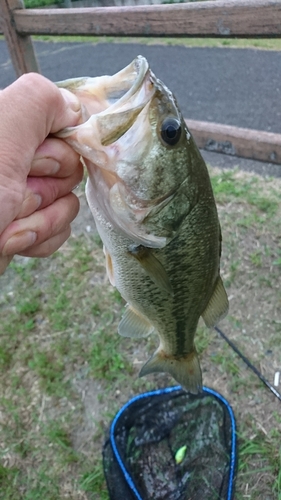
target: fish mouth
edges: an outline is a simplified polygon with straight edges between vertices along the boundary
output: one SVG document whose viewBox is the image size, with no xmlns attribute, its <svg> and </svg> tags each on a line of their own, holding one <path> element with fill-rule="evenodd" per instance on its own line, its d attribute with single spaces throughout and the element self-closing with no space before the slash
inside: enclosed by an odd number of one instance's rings
<svg viewBox="0 0 281 500">
<path fill-rule="evenodd" d="M 127 66 L 112 76 L 90 77 L 75 78 L 62 81 L 55 83 L 59 88 L 63 88 L 75 94 L 80 100 L 82 107 L 82 118 L 80 124 L 86 122 L 93 114 L 104 113 L 115 113 L 119 111 L 124 111 L 133 105 L 138 106 L 145 105 L 151 93 L 148 83 L 145 87 L 144 92 L 141 92 L 143 86 L 146 79 L 149 80 L 150 69 L 147 60 L 143 56 L 139 55 Z M 70 128 L 64 130 L 70 130 Z"/>
</svg>

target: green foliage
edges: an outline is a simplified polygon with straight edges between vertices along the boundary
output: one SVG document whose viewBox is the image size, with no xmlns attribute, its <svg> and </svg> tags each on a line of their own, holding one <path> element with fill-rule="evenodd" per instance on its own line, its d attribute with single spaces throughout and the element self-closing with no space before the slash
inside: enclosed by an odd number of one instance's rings
<svg viewBox="0 0 281 500">
<path fill-rule="evenodd" d="M 16 307 L 19 313 L 22 314 L 28 315 L 32 315 L 37 312 L 40 308 L 40 303 L 38 299 L 36 298 L 31 297 L 27 299 L 23 298 L 23 300 L 18 302 L 17 306 Z"/>
<path fill-rule="evenodd" d="M 131 364 L 126 359 L 119 348 L 122 339 L 116 334 L 112 335 L 113 334 L 103 329 L 97 332 L 93 338 L 92 348 L 90 354 L 89 365 L 91 368 L 91 372 L 96 379 L 103 379 L 112 382 L 117 378 L 121 379 L 122 375 L 125 377 L 133 373 Z"/>
<path fill-rule="evenodd" d="M 261 39 L 243 38 L 228 38 L 188 37 L 179 37 L 175 38 L 165 37 L 159 37 L 155 38 L 147 37 L 134 37 L 134 42 L 146 45 L 167 45 L 193 47 L 216 47 L 221 48 L 225 47 L 238 48 L 251 48 L 265 50 L 281 50 L 281 39 L 275 38 Z M 104 36 L 100 37 L 96 36 L 78 35 L 61 36 L 45 35 L 33 37 L 37 40 L 52 42 L 84 43 L 84 42 L 93 44 L 104 43 L 132 43 L 132 37 L 122 37 Z"/>
<path fill-rule="evenodd" d="M 260 267 L 262 266 L 262 252 L 259 250 L 256 251 L 250 254 L 250 257 L 251 261 L 255 266 Z"/>
<path fill-rule="evenodd" d="M 8 369 L 12 359 L 12 354 L 9 344 L 8 346 L 3 343 L 3 345 L 0 345 L 0 370 L 4 370 Z"/>
<path fill-rule="evenodd" d="M 42 500 L 43 498 L 47 500 L 58 500 L 59 496 L 59 487 L 58 483 L 54 481 L 52 475 L 50 475 L 49 471 L 42 466 L 39 470 L 37 478 L 33 481 L 29 481 L 29 487 L 25 494 L 22 498 L 25 500 Z"/>
<path fill-rule="evenodd" d="M 215 196 L 219 203 L 226 203 L 233 198 L 241 201 L 241 203 L 246 203 L 258 209 L 258 212 L 251 213 L 239 221 L 240 225 L 244 225 L 248 227 L 255 222 L 263 223 L 267 219 L 273 217 L 277 212 L 279 205 L 279 195 L 274 188 L 271 187 L 271 192 L 266 196 L 260 195 L 259 189 L 257 187 L 255 178 L 250 177 L 245 179 L 245 177 L 241 183 L 239 177 L 235 176 L 235 171 L 231 170 L 227 171 L 224 171 L 218 175 L 212 176 L 212 184 Z"/>
<path fill-rule="evenodd" d="M 277 450 L 273 443 L 270 439 L 266 438 L 264 434 L 259 431 L 257 431 L 256 435 L 250 440 L 245 439 L 241 436 L 239 452 L 239 455 L 242 460 L 239 466 L 240 471 L 252 474 L 253 470 L 249 471 L 248 462 L 249 458 L 258 458 L 262 471 L 266 470 L 270 470 L 270 467 L 274 467 L 274 468 L 278 474 L 277 481 L 276 485 L 278 485 L 281 461 L 280 463 L 281 454 L 281 449 Z M 280 443 L 281 436 L 279 432 L 278 434 L 273 437 L 278 438 Z M 279 488 L 279 493 L 281 493 L 281 488 Z"/>
<path fill-rule="evenodd" d="M 50 353 L 37 351 L 33 355 L 32 359 L 29 361 L 28 365 L 30 369 L 35 371 L 39 375 L 40 379 L 40 383 L 43 390 L 48 394 L 52 395 L 63 396 L 65 389 L 63 385 L 64 368 L 64 364 L 62 359 L 57 358 L 54 353 Z"/>
<path fill-rule="evenodd" d="M 277 259 L 273 261 L 273 265 L 276 266 L 281 266 L 281 249 L 278 249 L 277 254 L 278 255 Z"/>
<path fill-rule="evenodd" d="M 103 470 L 101 461 L 97 464 L 93 464 L 93 467 L 88 471 L 83 474 L 79 482 L 79 484 L 82 490 L 89 493 L 95 493 L 99 492 L 100 496 L 99 497 L 100 500 L 109 500 L 108 492 L 107 492 Z"/>
<path fill-rule="evenodd" d="M 61 5 L 63 4 L 63 0 L 24 0 L 25 7 L 28 8 L 35 8 L 48 6 L 55 5 Z"/>
<path fill-rule="evenodd" d="M 196 340 L 195 338 L 196 345 L 196 349 L 199 355 L 203 354 L 203 353 L 207 348 L 211 342 L 213 338 L 214 332 L 210 332 L 210 330 L 206 327 L 198 327 L 196 334 Z"/>
<path fill-rule="evenodd" d="M 0 483 L 1 487 L 0 494 L 0 499 L 11 500 L 16 500 L 16 494 L 15 496 L 16 491 L 15 488 L 17 484 L 17 482 L 18 476 L 20 472 L 17 468 L 13 467 L 11 468 L 3 466 L 0 462 Z"/>
</svg>

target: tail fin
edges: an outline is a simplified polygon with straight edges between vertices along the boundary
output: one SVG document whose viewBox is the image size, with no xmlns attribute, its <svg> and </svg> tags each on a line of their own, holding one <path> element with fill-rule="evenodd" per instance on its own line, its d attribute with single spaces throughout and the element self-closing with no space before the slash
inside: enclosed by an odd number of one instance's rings
<svg viewBox="0 0 281 500">
<path fill-rule="evenodd" d="M 197 394 L 202 390 L 202 376 L 199 362 L 197 354 L 195 350 L 184 357 L 179 358 L 175 358 L 171 356 L 167 356 L 162 350 L 157 350 L 151 358 L 146 363 L 142 368 L 139 374 L 140 377 L 147 375 L 154 372 L 167 372 L 185 389 L 190 393 Z"/>
</svg>

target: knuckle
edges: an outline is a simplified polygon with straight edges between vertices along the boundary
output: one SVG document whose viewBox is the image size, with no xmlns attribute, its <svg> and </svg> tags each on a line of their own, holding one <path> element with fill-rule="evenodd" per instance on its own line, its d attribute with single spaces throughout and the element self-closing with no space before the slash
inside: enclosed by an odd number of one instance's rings
<svg viewBox="0 0 281 500">
<path fill-rule="evenodd" d="M 48 107 L 51 101 L 52 103 L 59 99 L 60 95 L 58 90 L 53 83 L 43 76 L 37 73 L 28 73 L 21 76 L 18 81 L 25 86 L 30 90 L 32 87 L 33 97 L 38 96 L 43 103 L 43 100 Z M 41 97 L 44 96 L 44 99 Z"/>
</svg>

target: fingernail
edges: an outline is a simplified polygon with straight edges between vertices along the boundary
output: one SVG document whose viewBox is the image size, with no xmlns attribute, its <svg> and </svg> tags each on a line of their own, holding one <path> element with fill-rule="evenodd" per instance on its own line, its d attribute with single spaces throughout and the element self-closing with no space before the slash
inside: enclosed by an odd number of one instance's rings
<svg viewBox="0 0 281 500">
<path fill-rule="evenodd" d="M 59 170 L 60 166 L 60 163 L 56 160 L 50 157 L 45 157 L 37 158 L 32 161 L 32 163 L 31 167 L 34 171 L 34 169 L 42 171 L 45 175 L 52 175 L 56 174 Z"/>
<path fill-rule="evenodd" d="M 42 198 L 39 194 L 31 193 L 28 197 L 28 198 L 24 200 L 22 207 L 22 212 L 28 209 L 30 213 L 34 212 L 35 211 L 41 206 L 42 202 Z M 21 218 L 23 217 L 22 215 Z"/>
<path fill-rule="evenodd" d="M 35 194 L 33 195 L 34 199 L 34 206 L 36 206 L 35 210 L 36 210 L 40 207 L 42 203 L 42 199 L 41 195 L 37 194 Z"/>
<path fill-rule="evenodd" d="M 2 254 L 4 257 L 9 255 L 13 255 L 22 251 L 23 251 L 30 246 L 36 241 L 37 235 L 34 231 L 22 231 L 24 232 L 17 233 L 12 236 L 6 243 L 2 251 Z"/>
<path fill-rule="evenodd" d="M 65 89 L 61 89 L 64 99 L 67 104 L 73 111 L 77 112 L 81 111 L 81 105 L 79 100 L 72 92 L 68 91 Z"/>
<path fill-rule="evenodd" d="M 42 197 L 39 195 L 32 192 L 28 192 L 26 197 L 22 205 L 21 209 L 16 218 L 18 219 L 26 217 L 36 211 L 41 206 L 42 202 Z"/>
</svg>

